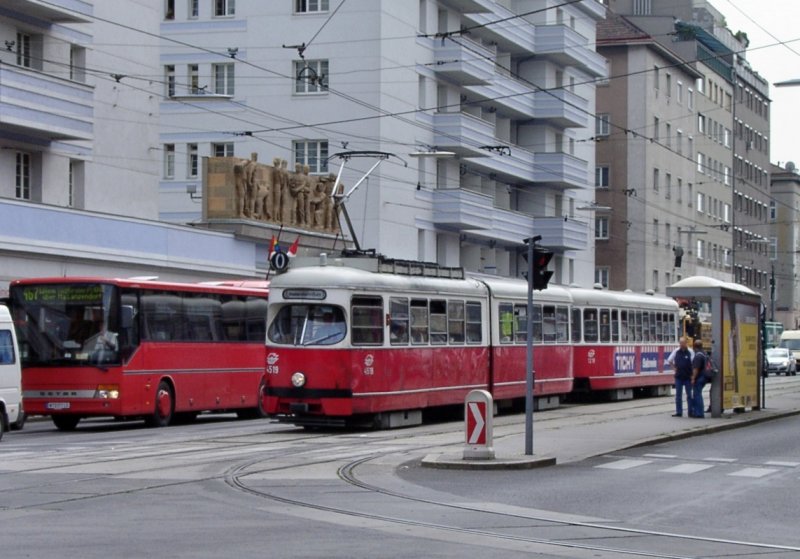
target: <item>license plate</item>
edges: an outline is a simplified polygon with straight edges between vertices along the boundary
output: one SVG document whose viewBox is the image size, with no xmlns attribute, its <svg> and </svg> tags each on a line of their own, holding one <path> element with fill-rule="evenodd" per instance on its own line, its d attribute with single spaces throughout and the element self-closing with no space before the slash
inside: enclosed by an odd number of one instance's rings
<svg viewBox="0 0 800 559">
<path fill-rule="evenodd" d="M 46 409 L 53 410 L 60 410 L 69 409 L 70 407 L 70 403 L 68 402 L 51 402 L 46 404 Z"/>
</svg>

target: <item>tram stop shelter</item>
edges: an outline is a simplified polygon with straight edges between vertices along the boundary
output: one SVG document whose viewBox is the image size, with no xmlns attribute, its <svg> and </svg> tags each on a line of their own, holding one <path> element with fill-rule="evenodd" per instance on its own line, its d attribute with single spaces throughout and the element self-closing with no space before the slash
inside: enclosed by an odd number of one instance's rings
<svg viewBox="0 0 800 559">
<path fill-rule="evenodd" d="M 761 387 L 759 381 L 761 377 L 762 359 L 761 337 L 759 331 L 761 304 L 761 295 L 744 286 L 702 276 L 692 276 L 677 282 L 666 289 L 667 296 L 709 303 L 711 308 L 712 356 L 720 371 L 711 384 L 711 417 L 719 417 L 724 410 L 743 411 L 761 409 Z"/>
</svg>

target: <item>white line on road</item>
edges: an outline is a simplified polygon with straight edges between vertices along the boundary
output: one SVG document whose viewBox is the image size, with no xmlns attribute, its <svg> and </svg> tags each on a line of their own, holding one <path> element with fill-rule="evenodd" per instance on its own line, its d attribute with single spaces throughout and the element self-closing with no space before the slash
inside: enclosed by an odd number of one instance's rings
<svg viewBox="0 0 800 559">
<path fill-rule="evenodd" d="M 800 462 L 784 461 L 769 461 L 765 462 L 765 466 L 772 466 L 787 467 L 794 468 L 800 466 Z"/>
<path fill-rule="evenodd" d="M 741 477 L 760 478 L 773 473 L 780 471 L 775 468 L 768 468 L 750 467 L 730 473 L 727 475 Z"/>
<path fill-rule="evenodd" d="M 677 458 L 677 455 L 669 454 L 644 454 L 643 457 L 653 458 L 672 459 Z"/>
<path fill-rule="evenodd" d="M 686 474 L 690 474 L 695 473 L 715 467 L 711 464 L 684 463 L 668 468 L 659 471 L 667 473 Z"/>
<path fill-rule="evenodd" d="M 632 468 L 652 463 L 652 461 L 648 460 L 642 460 L 624 459 L 601 465 L 595 466 L 597 468 L 611 469 L 618 470 L 623 470 Z"/>
<path fill-rule="evenodd" d="M 738 459 L 731 458 L 709 457 L 708 457 L 703 459 L 705 461 L 717 462 L 726 463 L 732 463 L 738 461 Z"/>
</svg>

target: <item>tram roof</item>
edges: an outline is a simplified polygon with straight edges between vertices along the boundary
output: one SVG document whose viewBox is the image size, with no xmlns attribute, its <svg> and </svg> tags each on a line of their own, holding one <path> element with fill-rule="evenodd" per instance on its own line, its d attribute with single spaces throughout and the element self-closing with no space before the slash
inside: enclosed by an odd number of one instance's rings
<svg viewBox="0 0 800 559">
<path fill-rule="evenodd" d="M 623 292 L 594 289 L 576 288 L 571 288 L 570 293 L 572 294 L 573 304 L 580 306 L 612 306 L 621 307 L 658 309 L 671 311 L 678 310 L 678 304 L 671 298 L 659 295 L 652 295 L 627 291 Z"/>
<path fill-rule="evenodd" d="M 469 275 L 486 284 L 492 292 L 493 296 L 502 298 L 527 299 L 528 285 L 526 280 L 485 275 L 471 274 Z M 546 290 L 538 291 L 534 292 L 534 299 L 536 303 L 549 302 L 572 303 L 572 298 L 569 291 L 563 287 L 554 285 L 548 286 Z"/>
</svg>

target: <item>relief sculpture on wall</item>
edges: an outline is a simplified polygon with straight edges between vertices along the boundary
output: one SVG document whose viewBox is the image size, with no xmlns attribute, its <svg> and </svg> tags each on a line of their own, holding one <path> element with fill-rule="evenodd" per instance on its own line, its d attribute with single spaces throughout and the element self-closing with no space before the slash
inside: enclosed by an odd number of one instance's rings
<svg viewBox="0 0 800 559">
<path fill-rule="evenodd" d="M 231 218 L 242 218 L 304 229 L 333 233 L 339 233 L 339 224 L 333 197 L 336 175 L 311 175 L 309 165 L 295 164 L 293 172 L 289 171 L 287 161 L 279 158 L 273 158 L 271 166 L 259 163 L 257 153 L 252 153 L 250 159 L 223 157 L 214 157 L 207 159 L 205 212 L 208 219 Z M 337 189 L 340 194 L 343 190 L 341 183 Z"/>
</svg>

